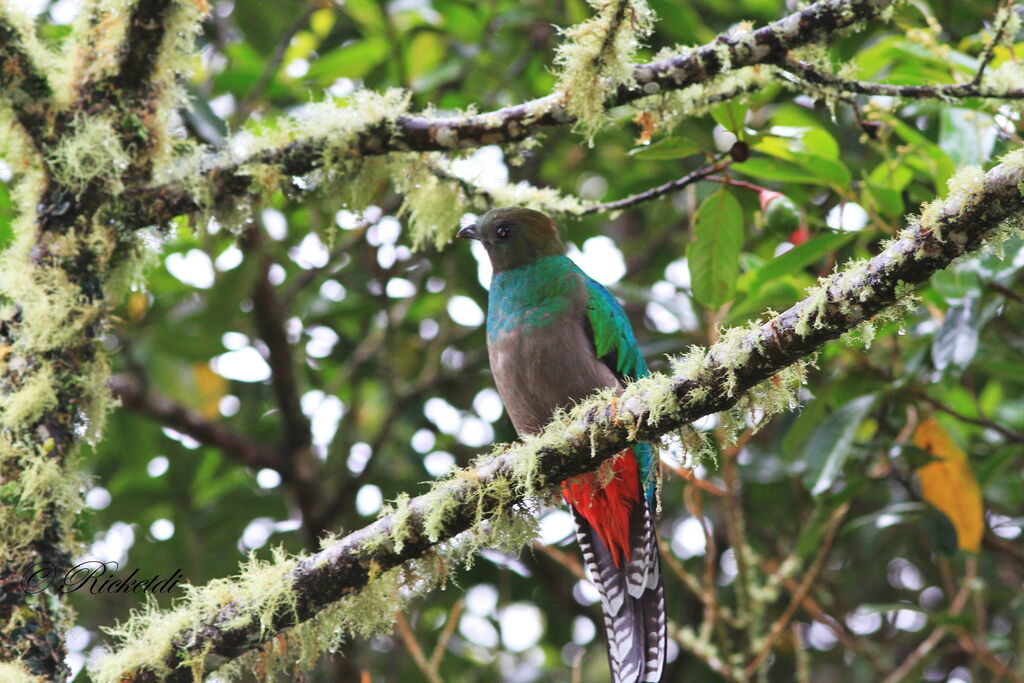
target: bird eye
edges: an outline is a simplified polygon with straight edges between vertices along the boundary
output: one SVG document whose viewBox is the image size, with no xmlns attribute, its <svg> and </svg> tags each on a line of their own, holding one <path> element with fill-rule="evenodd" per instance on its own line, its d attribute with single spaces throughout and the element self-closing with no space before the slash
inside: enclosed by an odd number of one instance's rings
<svg viewBox="0 0 1024 683">
<path fill-rule="evenodd" d="M 503 240 L 508 239 L 511 235 L 511 230 L 508 226 L 504 225 L 500 225 L 495 229 L 495 234 L 498 238 Z"/>
</svg>

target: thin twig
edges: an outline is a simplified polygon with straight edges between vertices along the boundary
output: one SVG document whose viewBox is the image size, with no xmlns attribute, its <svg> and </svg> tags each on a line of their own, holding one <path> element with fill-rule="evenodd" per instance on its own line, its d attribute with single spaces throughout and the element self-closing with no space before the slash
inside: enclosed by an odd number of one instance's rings
<svg viewBox="0 0 1024 683">
<path fill-rule="evenodd" d="M 823 86 L 843 92 L 877 96 L 877 95 L 913 99 L 957 99 L 976 98 L 1010 100 L 1024 99 L 1024 88 L 1013 88 L 1002 90 L 987 88 L 973 82 L 943 85 L 906 85 L 890 84 L 844 79 L 834 74 L 823 71 L 808 63 L 787 56 L 778 63 L 782 69 L 796 79 L 814 85 Z"/>
<path fill-rule="evenodd" d="M 667 469 L 678 475 L 681 479 L 706 492 L 717 497 L 724 497 L 728 495 L 726 491 L 712 482 L 699 478 L 694 474 L 693 470 L 686 467 L 667 466 Z"/>
<path fill-rule="evenodd" d="M 533 548 L 543 553 L 559 564 L 566 568 L 572 575 L 581 580 L 588 580 L 584 568 L 575 555 L 572 555 L 552 546 L 537 541 L 533 543 Z"/>
<path fill-rule="evenodd" d="M 789 604 L 782 614 L 772 625 L 770 630 L 757 654 L 747 667 L 745 673 L 747 677 L 752 677 L 758 670 L 771 651 L 776 640 L 786 629 L 795 613 L 801 606 L 808 593 L 824 567 L 841 522 L 849 508 L 849 503 L 844 503 L 831 515 L 827 532 L 814 560 L 798 587 L 793 593 Z"/>
<path fill-rule="evenodd" d="M 791 636 L 793 645 L 794 657 L 796 662 L 797 678 L 798 683 L 810 683 L 810 675 L 807 652 L 801 637 L 800 624 L 793 621 L 790 625 Z"/>
<path fill-rule="evenodd" d="M 1020 683 L 1024 680 L 1024 676 L 1012 669 L 1003 662 L 989 649 L 972 634 L 961 628 L 953 628 L 953 632 L 956 636 L 958 643 L 963 650 L 974 657 L 991 672 L 999 677 L 1005 677 L 1015 683 Z M 1021 655 L 1017 655 L 1018 660 Z"/>
<path fill-rule="evenodd" d="M 739 438 L 736 443 L 722 450 L 722 472 L 727 495 L 723 498 L 727 533 L 736 563 L 737 572 L 735 582 L 738 614 L 745 617 L 753 613 L 751 584 L 753 579 L 747 555 L 748 546 L 743 508 L 740 496 L 740 486 L 737 461 L 738 454 L 751 435 L 751 430 L 747 429 Z M 746 642 L 738 649 L 748 647 L 755 639 L 754 625 L 749 618 L 741 620 L 742 632 Z M 724 433 L 718 428 L 719 442 L 724 441 Z"/>
<path fill-rule="evenodd" d="M 631 196 L 622 199 L 590 205 L 582 211 L 581 215 L 619 211 L 657 198 L 669 193 L 677 191 L 723 170 L 733 163 L 732 159 L 721 160 L 727 155 L 723 154 L 716 157 L 716 162 L 696 170 L 680 178 Z"/>
<path fill-rule="evenodd" d="M 310 0 L 304 10 L 282 34 L 266 62 L 257 82 L 248 90 L 239 104 L 231 120 L 232 128 L 238 128 L 248 119 L 257 105 L 258 101 L 275 77 L 283 61 L 292 40 L 299 31 L 305 27 L 313 13 L 324 4 L 319 0 Z"/>
<path fill-rule="evenodd" d="M 721 176 L 712 176 L 707 178 L 708 181 L 717 182 L 746 189 L 757 192 L 764 191 L 770 189 L 749 182 Z"/>
<path fill-rule="evenodd" d="M 673 623 L 669 622 L 667 629 L 669 635 L 680 647 L 685 649 L 697 657 L 710 668 L 720 675 L 728 682 L 736 681 L 737 677 L 727 663 L 717 655 L 713 648 L 705 649 L 696 648 L 690 640 L 682 637 L 680 631 Z"/>
<path fill-rule="evenodd" d="M 465 606 L 464 600 L 460 598 L 455 603 L 449 613 L 445 624 L 439 637 L 432 654 L 429 663 L 432 670 L 437 671 L 450 640 L 458 623 Z"/>
<path fill-rule="evenodd" d="M 980 85 L 985 71 L 991 62 L 995 55 L 995 48 L 1005 39 L 1004 35 L 1008 24 L 1013 15 L 1012 9 L 1003 13 L 1001 20 L 997 25 L 991 40 L 987 44 L 981 58 L 980 63 L 974 77 L 971 82 L 976 86 Z M 1000 4 L 1000 9 L 1005 10 L 1015 3 L 1012 1 L 1003 0 Z"/>
<path fill-rule="evenodd" d="M 690 573 L 685 568 L 682 564 L 675 556 L 671 549 L 670 545 L 659 534 L 658 541 L 659 547 L 662 557 L 669 568 L 682 582 L 695 595 L 699 598 L 703 599 L 703 590 L 698 580 Z"/>
<path fill-rule="evenodd" d="M 427 679 L 432 683 L 443 683 L 443 681 L 436 671 L 427 660 L 408 622 L 407 618 L 403 612 L 400 611 L 396 613 L 396 626 L 400 637 L 416 665 Z"/>
<path fill-rule="evenodd" d="M 883 683 L 897 683 L 908 677 L 914 670 L 922 659 L 928 655 L 947 633 L 947 627 L 940 625 L 935 628 L 923 642 L 888 676 L 884 679 Z M 952 616 L 959 615 L 966 604 L 971 591 L 971 587 L 976 577 L 977 564 L 975 556 L 968 556 L 967 561 L 967 571 L 960 588 L 952 601 L 948 614 Z"/>
<path fill-rule="evenodd" d="M 940 411 L 948 414 L 960 421 L 993 430 L 1009 440 L 1024 444 L 1024 434 L 1023 434 L 992 420 L 982 417 L 972 417 L 964 414 L 925 393 L 923 390 L 916 390 L 914 394 Z"/>
</svg>

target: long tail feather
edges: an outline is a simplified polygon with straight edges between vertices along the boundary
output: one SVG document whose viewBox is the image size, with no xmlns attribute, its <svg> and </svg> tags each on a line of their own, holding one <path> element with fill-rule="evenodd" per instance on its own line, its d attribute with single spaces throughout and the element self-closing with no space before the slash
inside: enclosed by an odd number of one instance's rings
<svg viewBox="0 0 1024 683">
<path fill-rule="evenodd" d="M 621 568 L 617 567 L 610 552 L 589 522 L 572 507 L 578 541 L 588 570 L 602 597 L 601 603 L 607 642 L 607 650 L 613 683 L 657 682 L 661 680 L 666 648 L 666 627 L 664 597 L 654 517 L 648 506 L 640 502 L 634 506 L 630 515 L 630 557 Z"/>
</svg>

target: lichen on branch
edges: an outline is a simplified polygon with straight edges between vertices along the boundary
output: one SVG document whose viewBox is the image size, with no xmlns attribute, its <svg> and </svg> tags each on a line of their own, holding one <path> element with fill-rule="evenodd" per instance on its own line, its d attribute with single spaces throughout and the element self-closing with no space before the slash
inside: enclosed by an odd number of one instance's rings
<svg viewBox="0 0 1024 683">
<path fill-rule="evenodd" d="M 576 120 L 575 129 L 583 133 L 590 144 L 604 119 L 607 98 L 621 86 L 635 85 L 632 61 L 643 40 L 652 31 L 655 16 L 644 0 L 588 0 L 598 13 L 594 18 L 563 30 L 562 34 L 566 41 L 558 47 L 555 60 L 559 73 L 555 91 L 565 108 Z"/>
<path fill-rule="evenodd" d="M 714 88 L 690 91 L 689 104 L 741 95 L 762 76 L 745 68 L 777 63 L 788 51 L 803 45 L 826 41 L 861 22 L 882 17 L 895 0 L 822 0 L 757 30 L 732 31 L 703 46 L 682 50 L 649 63 L 630 65 L 631 77 L 625 78 L 620 61 L 615 62 L 618 83 L 601 99 L 602 110 L 647 99 L 654 95 L 714 83 Z M 325 137 L 314 134 L 291 137 L 286 144 L 251 147 L 252 133 L 244 130 L 230 145 L 245 151 L 230 157 L 200 149 L 188 158 L 168 161 L 163 174 L 150 187 L 128 187 L 124 199 L 126 211 L 135 217 L 136 228 L 166 223 L 180 214 L 201 214 L 215 207 L 233 207 L 243 199 L 270 187 L 279 187 L 282 179 L 302 177 L 324 168 Z M 484 113 L 440 114 L 430 111 L 412 115 L 403 109 L 359 128 L 355 139 L 344 153 L 336 143 L 333 158 L 354 159 L 346 164 L 361 164 L 358 175 L 352 176 L 353 166 L 344 172 L 363 188 L 367 177 L 388 177 L 387 167 L 367 160 L 397 152 L 453 152 L 485 145 L 522 142 L 551 127 L 575 124 L 579 119 L 567 110 L 562 93 L 556 92 L 541 98 Z M 449 220 L 447 215 L 435 214 L 428 206 L 406 208 L 411 216 L 424 216 L 423 225 Z M 636 3 L 609 2 L 603 11 Z M 420 243 L 443 243 L 446 238 L 425 239 L 421 235 Z M 685 113 L 685 102 L 671 106 Z M 728 75 L 743 70 L 735 80 L 729 80 Z M 638 33 L 631 29 L 634 41 Z"/>
</svg>

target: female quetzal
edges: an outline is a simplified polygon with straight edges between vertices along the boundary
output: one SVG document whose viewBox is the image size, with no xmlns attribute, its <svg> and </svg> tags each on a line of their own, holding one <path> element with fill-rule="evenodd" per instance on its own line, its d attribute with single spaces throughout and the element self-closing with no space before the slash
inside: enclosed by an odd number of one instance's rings
<svg viewBox="0 0 1024 683">
<path fill-rule="evenodd" d="M 557 408 L 566 408 L 604 387 L 622 389 L 626 381 L 649 374 L 624 311 L 611 294 L 567 257 L 555 223 L 545 214 L 525 208 L 501 208 L 488 211 L 477 223 L 459 230 L 458 237 L 478 239 L 486 249 L 493 267 L 487 317 L 487 343 L 492 373 L 508 414 L 520 436 L 540 432 Z M 600 592 L 610 666 L 615 683 L 660 680 L 666 650 L 664 599 L 654 517 L 654 452 L 648 444 L 637 444 L 612 461 L 613 479 L 603 487 L 594 473 L 563 481 L 563 492 L 575 519 L 577 537 L 590 574 Z"/>
</svg>

